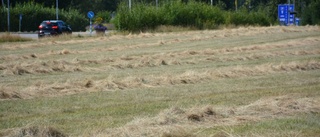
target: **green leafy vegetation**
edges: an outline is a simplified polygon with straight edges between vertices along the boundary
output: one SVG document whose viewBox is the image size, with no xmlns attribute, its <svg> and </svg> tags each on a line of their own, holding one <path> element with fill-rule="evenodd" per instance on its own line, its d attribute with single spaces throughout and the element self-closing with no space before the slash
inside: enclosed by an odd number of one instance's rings
<svg viewBox="0 0 320 137">
<path fill-rule="evenodd" d="M 156 8 L 152 5 L 140 4 L 134 5 L 130 11 L 124 3 L 119 6 L 119 10 L 117 11 L 117 15 L 113 22 L 119 30 L 134 31 L 140 31 L 151 30 L 156 28 L 162 25 L 167 26 L 174 26 L 193 27 L 199 29 L 213 29 L 217 28 L 221 25 L 232 25 L 241 26 L 250 25 L 267 26 L 273 23 L 262 11 L 255 11 L 251 12 L 244 10 L 237 12 L 228 12 L 224 11 L 217 7 L 202 3 L 194 2 L 190 2 L 186 4 L 179 2 L 167 4 Z"/>
<path fill-rule="evenodd" d="M 40 4 L 39 4 L 32 2 L 27 2 L 29 3 L 18 4 L 10 10 L 11 17 L 10 22 L 11 27 L 11 31 L 18 31 L 19 29 L 19 15 L 21 14 L 23 15 L 22 22 L 21 31 L 35 31 L 37 30 L 40 23 L 44 20 L 55 20 L 56 18 L 56 9 L 52 7 L 51 8 L 45 7 Z M 66 10 L 60 10 L 59 13 L 59 19 L 63 20 L 73 27 L 71 28 L 75 31 L 85 30 L 85 27 L 88 21 L 87 21 L 86 17 L 79 13 L 77 10 L 73 9 L 70 9 Z M 3 26 L 4 27 L 0 29 L 0 31 L 5 31 L 7 28 L 7 20 L 4 18 L 7 17 L 7 11 L 2 7 L 0 7 L 0 13 L 1 17 L 0 21 Z"/>
<path fill-rule="evenodd" d="M 131 8 L 130 10 L 128 0 L 99 0 L 89 1 L 74 0 L 70 1 L 64 1 L 59 3 L 59 18 L 70 24 L 74 31 L 82 31 L 90 24 L 86 15 L 88 11 L 93 11 L 96 15 L 93 20 L 101 18 L 104 24 L 112 22 L 116 25 L 118 30 L 133 32 L 146 31 L 156 31 L 159 27 L 168 26 L 183 27 L 197 29 L 214 29 L 227 26 L 266 26 L 278 24 L 278 15 L 277 5 L 287 3 L 287 0 L 238 0 L 234 1 L 226 0 L 212 0 L 212 4 L 210 0 L 159 0 L 157 4 L 155 0 L 131 0 Z M 19 15 L 23 13 L 22 26 L 22 31 L 36 31 L 39 23 L 43 20 L 52 19 L 56 18 L 55 0 L 39 0 L 37 2 L 27 2 L 24 0 L 11 1 L 11 26 L 19 26 Z M 317 0 L 308 0 L 304 1 L 295 1 L 296 17 L 300 18 L 303 25 L 312 25 L 319 24 L 320 16 L 320 2 Z M 0 8 L 0 21 L 2 25 L 0 31 L 7 31 L 7 23 L 6 19 L 7 13 L 5 2 Z M 18 27 L 12 27 L 11 31 L 18 31 Z M 114 20 L 111 16 L 116 17 Z"/>
</svg>

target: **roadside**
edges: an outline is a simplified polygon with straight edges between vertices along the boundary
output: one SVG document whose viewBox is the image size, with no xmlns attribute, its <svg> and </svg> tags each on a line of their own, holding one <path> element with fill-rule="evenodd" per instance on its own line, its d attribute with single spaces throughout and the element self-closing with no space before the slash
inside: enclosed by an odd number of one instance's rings
<svg viewBox="0 0 320 137">
<path fill-rule="evenodd" d="M 16 35 L 21 37 L 26 38 L 38 39 L 38 35 L 36 31 L 34 32 L 13 32 L 9 33 L 12 35 Z M 94 30 L 90 35 L 90 32 L 88 31 L 84 31 L 86 32 L 73 32 L 72 35 L 75 36 L 96 36 L 96 32 Z M 0 32 L 0 36 L 1 35 L 7 34 L 7 32 Z M 109 31 L 104 32 L 106 33 L 106 35 L 111 32 Z"/>
</svg>

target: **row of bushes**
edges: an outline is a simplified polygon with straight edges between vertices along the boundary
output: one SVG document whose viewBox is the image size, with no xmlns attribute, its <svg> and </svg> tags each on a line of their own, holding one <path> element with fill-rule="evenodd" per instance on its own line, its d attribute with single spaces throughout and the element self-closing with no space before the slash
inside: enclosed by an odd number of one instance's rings
<svg viewBox="0 0 320 137">
<path fill-rule="evenodd" d="M 241 10 L 237 12 L 225 11 L 217 7 L 202 3 L 196 2 L 183 3 L 181 2 L 173 2 L 175 3 L 165 4 L 159 7 L 155 7 L 151 5 L 143 4 L 138 4 L 129 9 L 127 5 L 123 3 L 119 5 L 116 18 L 113 21 L 117 28 L 121 30 L 134 31 L 142 31 L 150 29 L 154 29 L 159 26 L 163 25 L 174 26 L 195 27 L 199 29 L 213 29 L 223 24 L 228 25 L 253 25 L 266 26 L 272 23 L 270 18 L 265 15 L 263 11 L 253 11 Z"/>
<path fill-rule="evenodd" d="M 56 10 L 54 7 L 50 8 L 45 7 L 39 4 L 34 3 L 30 2 L 31 3 L 18 4 L 14 7 L 10 9 L 10 31 L 18 31 L 19 29 L 19 17 L 21 13 L 23 16 L 21 26 L 21 31 L 33 31 L 37 30 L 40 23 L 44 20 L 55 20 L 56 18 Z M 70 25 L 74 31 L 76 31 L 85 30 L 85 26 L 89 24 L 89 22 L 87 18 L 76 10 L 72 9 L 66 10 L 61 10 L 60 8 L 59 13 L 59 19 L 64 21 Z M 7 31 L 7 9 L 2 7 L 0 7 L 0 20 L 1 26 L 0 31 Z"/>
</svg>

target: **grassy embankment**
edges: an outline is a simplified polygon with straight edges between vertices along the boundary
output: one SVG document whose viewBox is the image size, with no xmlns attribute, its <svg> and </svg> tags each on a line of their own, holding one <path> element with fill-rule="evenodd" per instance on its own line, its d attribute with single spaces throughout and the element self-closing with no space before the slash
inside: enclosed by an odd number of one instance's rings
<svg viewBox="0 0 320 137">
<path fill-rule="evenodd" d="M 136 35 L 81 38 L 72 38 L 68 40 L 51 39 L 20 43 L 0 43 L 0 135 L 51 134 L 61 134 L 73 136 L 204 136 L 318 136 L 320 132 L 320 55 L 320 27 L 277 27 L 255 27 L 206 31 L 194 31 L 174 33 L 144 33 Z"/>
<path fill-rule="evenodd" d="M 33 40 L 29 38 L 25 38 L 15 35 L 11 35 L 7 33 L 3 33 L 5 34 L 0 34 L 0 43 L 9 42 L 20 42 L 31 41 Z"/>
</svg>

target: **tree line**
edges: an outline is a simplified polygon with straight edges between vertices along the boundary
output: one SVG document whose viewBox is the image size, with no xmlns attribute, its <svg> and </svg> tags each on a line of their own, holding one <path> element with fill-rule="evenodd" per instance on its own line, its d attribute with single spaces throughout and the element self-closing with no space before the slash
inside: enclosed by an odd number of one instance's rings
<svg viewBox="0 0 320 137">
<path fill-rule="evenodd" d="M 58 1 L 59 15 L 60 16 L 71 24 L 75 30 L 82 30 L 86 27 L 80 24 L 89 20 L 86 16 L 88 11 L 94 11 L 97 17 L 103 18 L 104 22 L 109 22 L 112 13 L 117 13 L 121 6 L 128 6 L 130 1 L 133 7 L 138 6 L 142 4 L 155 7 L 156 6 L 162 7 L 171 3 L 179 3 L 186 4 L 194 2 L 216 7 L 224 11 L 233 12 L 247 11 L 242 13 L 258 12 L 263 12 L 269 19 L 272 24 L 277 23 L 277 12 L 278 4 L 284 4 L 288 2 L 288 0 L 60 0 L 10 0 L 10 6 L 13 11 L 11 14 L 12 23 L 17 23 L 18 14 L 24 14 L 24 21 L 31 21 L 32 26 L 23 26 L 22 29 L 27 31 L 35 28 L 39 23 L 39 21 L 50 18 L 55 19 L 55 12 L 56 2 Z M 302 18 L 303 24 L 320 24 L 320 0 L 291 0 L 291 3 L 295 2 L 295 6 L 296 16 Z M 0 31 L 6 31 L 7 1 L 9 0 L 2 0 L 0 10 L 0 18 L 1 26 Z M 34 11 L 39 12 L 47 12 L 45 13 L 34 13 L 39 16 L 32 15 Z M 36 20 L 38 22 L 33 22 L 32 20 Z M 37 8 L 39 9 L 32 9 L 32 7 Z M 22 8 L 30 8 L 27 10 Z M 24 13 L 18 13 L 20 12 L 26 12 Z"/>
</svg>

